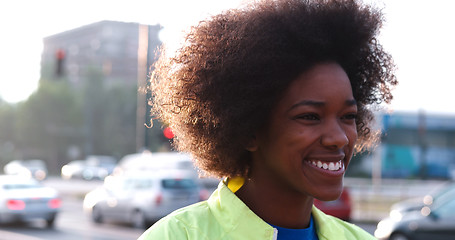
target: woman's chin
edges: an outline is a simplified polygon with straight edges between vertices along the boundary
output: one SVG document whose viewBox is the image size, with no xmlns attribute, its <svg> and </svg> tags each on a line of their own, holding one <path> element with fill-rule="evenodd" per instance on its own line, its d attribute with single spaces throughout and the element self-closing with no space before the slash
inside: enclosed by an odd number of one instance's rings
<svg viewBox="0 0 455 240">
<path fill-rule="evenodd" d="M 336 200 L 340 197 L 342 192 L 342 188 L 338 189 L 334 189 L 329 191 L 321 191 L 315 196 L 313 197 L 321 201 L 332 201 Z"/>
</svg>

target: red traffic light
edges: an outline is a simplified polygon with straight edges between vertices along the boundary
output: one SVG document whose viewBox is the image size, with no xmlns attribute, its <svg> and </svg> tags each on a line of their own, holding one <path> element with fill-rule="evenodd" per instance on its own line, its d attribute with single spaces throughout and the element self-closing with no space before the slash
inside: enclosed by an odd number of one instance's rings
<svg viewBox="0 0 455 240">
<path fill-rule="evenodd" d="M 59 60 L 63 60 L 65 57 L 65 51 L 62 49 L 58 49 L 56 52 L 56 58 Z"/>
<path fill-rule="evenodd" d="M 175 136 L 170 127 L 166 127 L 163 131 L 164 138 L 165 136 L 168 139 L 173 139 L 174 137 Z"/>
</svg>

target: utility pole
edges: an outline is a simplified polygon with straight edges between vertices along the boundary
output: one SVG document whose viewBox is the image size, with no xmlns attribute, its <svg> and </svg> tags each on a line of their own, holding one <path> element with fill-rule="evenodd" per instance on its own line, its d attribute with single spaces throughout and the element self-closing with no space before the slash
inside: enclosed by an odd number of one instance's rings
<svg viewBox="0 0 455 240">
<path fill-rule="evenodd" d="M 418 121 L 418 141 L 420 152 L 420 174 L 422 179 L 426 179 L 427 177 L 427 166 L 426 155 L 427 151 L 426 140 L 426 118 L 425 114 L 423 110 L 419 110 Z"/>
<path fill-rule="evenodd" d="M 381 130 L 382 140 L 380 144 L 375 150 L 372 155 L 373 162 L 372 163 L 372 181 L 373 187 L 375 192 L 377 192 L 381 189 L 382 185 L 382 161 L 385 150 L 386 152 L 387 138 L 387 132 L 389 128 L 390 115 L 386 112 L 382 117 L 382 125 Z"/>
<path fill-rule="evenodd" d="M 138 54 L 137 85 L 138 89 L 137 96 L 136 125 L 136 150 L 141 151 L 145 146 L 145 120 L 147 105 L 146 106 L 147 100 L 147 93 L 146 84 L 148 71 L 149 33 L 149 27 L 146 25 L 139 24 L 138 28 Z"/>
</svg>

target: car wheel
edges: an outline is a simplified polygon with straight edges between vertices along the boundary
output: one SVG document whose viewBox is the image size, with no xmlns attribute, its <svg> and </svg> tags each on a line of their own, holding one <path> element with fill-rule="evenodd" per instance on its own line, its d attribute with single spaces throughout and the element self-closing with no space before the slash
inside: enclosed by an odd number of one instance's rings
<svg viewBox="0 0 455 240">
<path fill-rule="evenodd" d="M 94 206 L 92 209 L 92 221 L 96 223 L 102 223 L 103 219 L 102 214 L 99 208 Z"/>
<path fill-rule="evenodd" d="M 394 233 L 390 236 L 389 240 L 410 240 L 407 236 L 401 233 Z"/>
<path fill-rule="evenodd" d="M 131 221 L 133 227 L 135 228 L 142 229 L 146 228 L 146 224 L 147 222 L 145 216 L 143 212 L 139 210 L 135 210 L 132 214 Z"/>
</svg>

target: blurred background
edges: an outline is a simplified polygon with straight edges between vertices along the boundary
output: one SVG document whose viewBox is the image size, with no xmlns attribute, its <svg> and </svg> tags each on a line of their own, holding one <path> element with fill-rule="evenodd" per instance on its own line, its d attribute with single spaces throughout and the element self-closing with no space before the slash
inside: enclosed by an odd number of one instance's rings
<svg viewBox="0 0 455 240">
<path fill-rule="evenodd" d="M 151 127 L 148 104 L 147 79 L 150 67 L 157 57 L 156 50 L 164 43 L 171 51 L 176 49 L 185 29 L 206 17 L 245 2 L 240 0 L 146 1 L 69 0 L 65 1 L 49 0 L 36 1 L 21 0 L 0 2 L 0 119 L 0 173 L 14 175 L 25 175 L 35 178 L 40 184 L 57 189 L 63 201 L 55 229 L 50 230 L 39 225 L 0 225 L 0 240 L 4 234 L 10 234 L 8 239 L 55 239 L 72 235 L 79 240 L 82 233 L 87 239 L 135 239 L 143 230 L 128 227 L 120 228 L 109 225 L 90 225 L 91 219 L 82 214 L 84 194 L 104 185 L 105 176 L 113 175 L 128 156 L 171 151 L 172 131 L 158 122 Z M 455 51 L 454 17 L 455 2 L 448 0 L 425 1 L 421 0 L 378 1 L 368 0 L 384 11 L 386 20 L 379 39 L 395 59 L 399 84 L 395 90 L 392 104 L 377 110 L 377 129 L 381 131 L 381 143 L 370 151 L 356 156 L 347 173 L 348 216 L 342 217 L 360 224 L 373 234 L 378 222 L 387 217 L 393 204 L 411 198 L 422 198 L 431 191 L 455 180 L 455 100 L 452 68 Z M 215 180 L 198 183 L 203 198 L 217 185 Z M 91 229 L 97 236 L 88 236 L 88 231 L 81 233 L 78 229 Z M 150 165 L 159 165 L 160 160 L 149 160 Z M 144 167 L 152 171 L 158 171 L 153 167 Z"/>
</svg>

